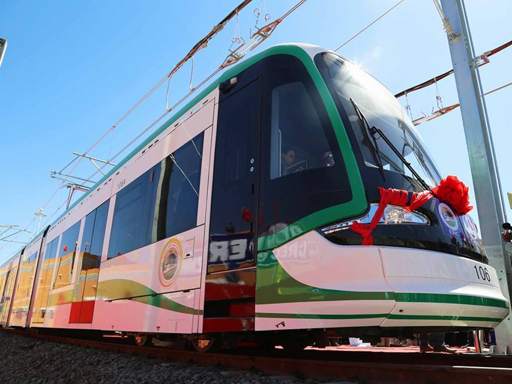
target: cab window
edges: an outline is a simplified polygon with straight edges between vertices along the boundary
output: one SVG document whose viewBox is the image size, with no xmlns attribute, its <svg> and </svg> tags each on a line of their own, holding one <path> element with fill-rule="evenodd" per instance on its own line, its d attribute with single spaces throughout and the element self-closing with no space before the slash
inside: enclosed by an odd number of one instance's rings
<svg viewBox="0 0 512 384">
<path fill-rule="evenodd" d="M 274 179 L 296 173 L 318 168 L 334 166 L 335 162 L 329 145 L 317 110 L 303 82 L 297 81 L 279 85 L 272 89 L 271 106 L 270 179 Z"/>
<path fill-rule="evenodd" d="M 298 58 L 288 55 L 277 55 L 268 59 L 265 66 L 264 106 L 261 147 L 262 163 L 259 222 L 258 231 L 260 235 L 270 235 L 282 230 L 298 220 L 328 207 L 350 201 L 352 196 L 347 174 L 334 129 L 323 100 L 313 80 L 303 64 Z"/>
</svg>

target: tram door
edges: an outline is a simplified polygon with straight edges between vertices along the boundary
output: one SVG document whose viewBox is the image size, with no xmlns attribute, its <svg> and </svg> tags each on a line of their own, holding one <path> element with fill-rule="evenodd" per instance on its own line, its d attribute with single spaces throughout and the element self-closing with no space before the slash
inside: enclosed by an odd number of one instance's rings
<svg viewBox="0 0 512 384">
<path fill-rule="evenodd" d="M 103 245 L 109 202 L 107 201 L 101 205 L 86 216 L 85 221 L 85 225 L 82 238 L 82 250 L 81 254 L 82 260 L 79 277 L 74 290 L 70 313 L 69 323 L 92 323 L 94 311 L 97 289 Z"/>
<path fill-rule="evenodd" d="M 12 307 L 12 303 L 14 296 L 15 287 L 19 261 L 22 256 L 18 255 L 14 260 L 9 263 L 6 276 L 2 294 L 0 298 L 0 325 L 5 326 L 9 323 L 9 319 L 10 313 Z"/>
<path fill-rule="evenodd" d="M 227 87 L 220 86 L 220 95 L 216 141 L 210 225 L 208 265 L 205 291 L 204 332 L 221 332 L 253 330 L 254 326 L 256 268 L 255 270 L 256 250 L 256 232 L 258 153 L 260 110 L 260 81 L 258 77 L 246 72 L 244 74 L 227 82 Z"/>
<path fill-rule="evenodd" d="M 5 280 L 1 296 L 0 297 L 0 325 L 5 326 L 7 323 L 7 319 L 9 312 L 10 305 L 11 299 L 11 290 L 14 280 L 14 274 L 12 270 L 10 264 L 5 276 Z"/>
</svg>

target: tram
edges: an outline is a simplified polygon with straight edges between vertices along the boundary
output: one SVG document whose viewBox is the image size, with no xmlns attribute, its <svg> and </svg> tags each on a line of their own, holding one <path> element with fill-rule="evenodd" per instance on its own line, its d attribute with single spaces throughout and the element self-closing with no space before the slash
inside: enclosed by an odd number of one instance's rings
<svg viewBox="0 0 512 384">
<path fill-rule="evenodd" d="M 337 53 L 303 43 L 274 46 L 232 67 L 155 132 L 54 222 L 0 268 L 0 324 L 4 326 L 82 330 L 132 335 L 140 345 L 152 337 L 186 340 L 202 351 L 221 339 L 226 346 L 247 339 L 294 348 L 317 344 L 334 335 L 407 335 L 417 332 L 494 328 L 509 313 L 509 304 L 501 290 L 495 270 L 487 262 L 475 224 L 469 216 L 455 212 L 454 207 L 434 196 L 413 210 L 398 203 L 380 207 L 382 189 L 403 191 L 408 199 L 435 186 L 442 180 L 418 133 L 396 99 L 382 84 Z M 379 212 L 369 241 L 364 241 L 353 225 L 369 225 Z"/>
</svg>

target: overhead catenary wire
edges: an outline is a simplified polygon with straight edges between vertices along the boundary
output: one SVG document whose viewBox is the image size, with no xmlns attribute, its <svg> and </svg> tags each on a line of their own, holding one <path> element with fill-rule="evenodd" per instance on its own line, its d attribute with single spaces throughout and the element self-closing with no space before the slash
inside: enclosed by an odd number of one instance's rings
<svg viewBox="0 0 512 384">
<path fill-rule="evenodd" d="M 301 6 L 304 4 L 306 0 L 301 0 L 296 3 L 290 8 L 282 15 L 278 18 L 275 20 L 281 22 L 294 12 Z"/>
<path fill-rule="evenodd" d="M 218 24 L 214 26 L 210 32 L 197 42 L 181 60 L 143 95 L 104 132 L 84 153 L 85 156 L 93 150 L 129 116 L 156 92 L 165 82 L 170 80 L 175 73 L 202 48 L 206 47 L 207 43 L 217 34 L 221 31 L 228 22 L 243 9 L 253 1 L 251 0 L 245 0 L 227 14 Z M 79 158 L 75 157 L 60 171 L 62 172 L 73 164 L 73 166 L 67 173 L 72 173 L 78 166 L 82 157 Z M 62 181 L 42 208 L 46 208 L 60 190 L 66 183 Z M 35 221 L 35 217 L 27 226 L 29 226 Z M 102 165 L 101 169 L 105 168 Z"/>
<path fill-rule="evenodd" d="M 400 0 L 376 18 L 374 19 L 368 24 L 349 38 L 338 46 L 338 47 L 333 50 L 337 51 L 345 46 L 367 30 L 376 23 L 383 18 L 393 10 L 403 3 L 406 0 Z"/>
<path fill-rule="evenodd" d="M 251 0 L 243 0 L 240 4 L 233 9 L 202 38 L 196 43 L 180 61 L 176 64 L 145 93 L 104 132 L 83 154 L 87 155 L 94 149 L 131 114 L 147 100 L 169 79 L 187 62 L 200 50 L 206 47 L 209 41 L 223 29 L 225 25 L 243 9 L 253 1 Z M 78 160 L 70 173 L 77 167 L 80 160 Z"/>
<path fill-rule="evenodd" d="M 87 148 L 83 155 L 88 155 L 107 137 L 116 129 L 138 108 L 146 102 L 164 83 L 169 81 L 176 72 L 200 50 L 206 47 L 210 40 L 216 36 L 225 26 L 233 18 L 242 10 L 250 4 L 253 0 L 243 0 L 234 8 L 188 51 L 186 55 L 176 64 L 144 94 L 131 105 L 109 128 L 104 131 L 94 143 Z M 67 172 L 71 174 L 75 171 L 83 157 L 75 157 L 62 168 L 61 172 L 71 167 Z M 66 183 L 63 180 L 40 208 L 46 209 Z M 27 229 L 37 220 L 34 216 L 23 229 Z M 57 209 L 60 210 L 62 206 Z"/>
<path fill-rule="evenodd" d="M 12 234 L 7 234 L 0 238 L 0 241 L 5 241 L 5 240 L 14 236 L 20 233 L 26 232 L 30 232 L 24 229 L 18 229 L 14 231 L 16 232 L 10 233 Z"/>
<path fill-rule="evenodd" d="M 427 87 L 435 84 L 439 81 L 453 74 L 453 68 L 447 71 L 422 82 L 406 89 L 395 94 L 395 97 L 398 98 Z M 475 58 L 478 67 L 488 64 L 489 62 L 488 58 L 498 53 L 511 46 L 512 46 L 512 40 L 506 42 L 491 50 L 485 52 Z"/>
<path fill-rule="evenodd" d="M 435 111 L 430 115 L 421 117 L 413 120 L 413 124 L 416 126 L 429 121 L 433 120 L 446 114 L 460 107 L 460 103 L 456 103 L 449 106 L 441 108 Z M 486 96 L 494 93 L 508 87 L 512 85 L 512 81 L 507 83 L 488 91 L 482 94 Z"/>
<path fill-rule="evenodd" d="M 159 123 L 163 118 L 191 96 L 196 91 L 202 87 L 228 66 L 234 64 L 249 51 L 256 47 L 267 38 L 268 38 L 275 28 L 302 5 L 307 1 L 305 0 L 299 0 L 282 15 L 258 30 L 252 36 L 252 40 L 244 43 L 230 53 L 224 62 L 220 65 L 209 75 L 197 85 L 189 89 L 189 91 L 172 106 L 168 108 L 133 138 L 109 159 L 108 162 L 113 162 L 123 153 L 134 144 L 145 134 Z M 88 179 L 90 179 L 98 173 L 97 169 Z M 104 164 L 99 168 L 101 169 L 106 165 Z"/>
<path fill-rule="evenodd" d="M 165 116 L 186 100 L 192 94 L 203 86 L 221 71 L 225 69 L 226 67 L 235 63 L 249 51 L 254 49 L 270 36 L 277 26 L 281 23 L 302 5 L 307 1 L 305 0 L 299 0 L 281 16 L 257 30 L 251 37 L 251 41 L 244 43 L 232 52 L 228 57 L 234 58 L 233 52 L 237 53 L 236 59 L 232 60 L 227 59 L 208 76 L 198 84 L 194 86 L 180 99 L 173 105 L 165 108 L 167 109 L 132 139 L 115 154 L 97 169 L 88 179 L 91 179 L 106 166 L 107 163 L 112 162 L 134 144 L 146 133 L 162 120 Z M 66 205 L 66 200 L 61 205 L 56 208 L 51 214 L 47 216 L 43 226 L 48 224 Z M 198 50 L 204 46 L 197 43 L 189 53 Z M 177 64 L 174 68 L 180 67 L 187 61 L 183 61 Z M 221 23 L 225 24 L 228 20 L 229 14 Z M 171 69 L 169 79 L 175 73 Z M 214 27 L 213 31 L 217 32 L 221 30 Z M 61 185 L 54 194 L 54 196 L 61 187 Z M 166 76 L 164 82 L 168 80 Z M 87 150 L 84 154 L 88 154 Z"/>
<path fill-rule="evenodd" d="M 186 99 L 195 91 L 200 88 L 213 77 L 228 66 L 235 63 L 249 51 L 252 50 L 258 46 L 271 35 L 275 28 L 302 5 L 307 1 L 305 0 L 300 0 L 280 17 L 262 27 L 251 36 L 251 41 L 238 47 L 235 51 L 238 51 L 238 55 L 235 60 L 230 60 L 226 59 L 214 72 L 196 86 L 189 90 L 189 92 L 171 107 L 167 108 L 165 112 L 162 114 L 133 139 L 97 170 L 89 178 L 93 177 L 108 163 L 113 161 L 128 148 L 132 145 L 145 133 L 157 124 L 166 115 L 173 110 Z M 65 200 L 53 213 L 47 216 L 43 226 L 47 225 L 60 210 L 67 204 Z M 98 139 L 83 155 L 87 154 L 99 144 Z M 198 42 L 190 52 L 199 50 L 205 46 L 204 44 L 198 45 Z M 59 187 L 48 201 L 48 204 L 54 198 L 58 191 L 62 186 Z M 177 64 L 174 68 L 182 66 L 187 60 Z M 221 23 L 225 24 L 229 19 L 226 17 Z M 213 31 L 216 33 L 221 30 L 214 27 Z M 169 79 L 176 72 L 169 72 Z M 247 5 L 251 1 L 245 1 L 241 4 Z M 35 220 L 34 218 L 26 227 L 30 226 Z M 112 130 L 110 128 L 106 132 L 107 136 Z M 233 53 L 227 56 L 233 58 Z M 100 137 L 100 141 L 105 138 Z"/>
<path fill-rule="evenodd" d="M 64 184 L 62 182 L 53 192 L 52 194 L 45 202 L 40 208 L 40 211 L 42 208 L 42 210 L 46 209 L 56 196 Z M 25 226 L 22 227 L 23 231 L 17 234 L 18 235 L 21 233 L 31 233 L 34 231 L 29 231 L 29 229 L 32 225 L 36 223 L 37 219 L 35 215 L 34 215 Z M 26 244 L 26 242 L 8 241 L 5 240 L 4 243 L 8 243 L 7 242 L 11 243 Z M 5 247 L 2 245 L 0 245 L 0 250 L 1 250 Z M 36 232 L 40 228 L 35 228 Z M 43 228 L 44 226 L 46 224 L 43 224 Z"/>
<path fill-rule="evenodd" d="M 201 87 L 214 77 L 215 75 L 219 73 L 221 69 L 219 68 L 202 81 L 195 87 L 189 90 L 189 92 L 179 100 L 172 106 L 168 108 L 148 125 L 134 137 L 118 151 L 108 160 L 113 161 L 121 155 L 129 148 L 133 145 L 145 134 L 157 125 L 166 116 L 191 95 L 196 89 Z M 90 179 L 96 176 L 100 172 L 97 170 L 88 177 Z M 105 166 L 100 166 L 100 170 Z"/>
<path fill-rule="evenodd" d="M 9 243 L 19 244 L 24 245 L 28 244 L 28 242 L 19 241 L 15 240 L 2 240 L 2 242 Z"/>
</svg>

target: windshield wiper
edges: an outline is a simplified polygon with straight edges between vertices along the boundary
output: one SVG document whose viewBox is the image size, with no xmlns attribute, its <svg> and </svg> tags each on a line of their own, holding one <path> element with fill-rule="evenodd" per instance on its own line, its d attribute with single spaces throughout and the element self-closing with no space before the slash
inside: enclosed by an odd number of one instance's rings
<svg viewBox="0 0 512 384">
<path fill-rule="evenodd" d="M 359 119 L 363 127 L 363 131 L 368 148 L 370 149 L 381 174 L 384 179 L 384 169 L 381 157 L 380 156 L 380 151 L 377 143 L 374 136 L 371 133 L 371 129 L 368 122 L 365 117 L 362 113 L 357 105 L 351 97 L 350 100 Z"/>
<path fill-rule="evenodd" d="M 405 158 L 402 154 L 394 145 L 384 133 L 383 131 L 378 128 L 374 126 L 370 128 L 369 124 L 365 117 L 362 113 L 357 105 L 352 98 L 350 100 L 359 118 L 363 125 L 365 135 L 368 141 L 371 145 L 373 154 L 375 158 L 378 163 L 381 173 L 384 177 L 383 167 L 379 149 L 375 136 L 375 134 L 379 134 L 384 141 L 400 160 L 409 170 L 426 190 L 431 190 L 427 183 L 424 180 L 416 171 L 412 165 Z M 368 138 L 371 137 L 372 141 Z"/>
<path fill-rule="evenodd" d="M 416 171 L 409 161 L 408 162 L 402 154 L 389 139 L 382 130 L 374 126 L 370 129 L 370 133 L 374 139 L 377 132 L 380 136 L 389 147 L 402 162 L 409 170 L 426 190 L 431 190 L 428 184 L 424 180 Z"/>
</svg>

